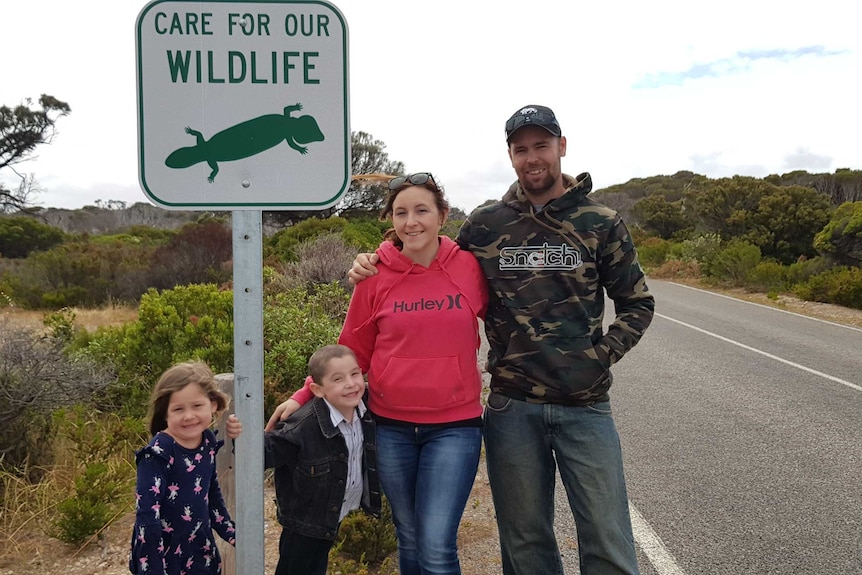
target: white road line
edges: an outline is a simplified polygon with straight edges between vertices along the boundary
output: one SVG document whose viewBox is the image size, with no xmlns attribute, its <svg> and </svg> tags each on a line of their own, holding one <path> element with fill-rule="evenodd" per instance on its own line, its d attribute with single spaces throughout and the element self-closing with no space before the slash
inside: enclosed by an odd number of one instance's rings
<svg viewBox="0 0 862 575">
<path fill-rule="evenodd" d="M 670 317 L 657 313 L 654 315 L 681 325 L 723 341 L 780 362 L 790 366 L 837 383 L 844 385 L 854 390 L 862 392 L 862 386 L 850 382 L 785 359 L 714 333 Z"/>
<path fill-rule="evenodd" d="M 647 557 L 659 575 L 685 575 L 684 571 L 678 566 L 674 557 L 667 549 L 662 541 L 635 507 L 629 502 L 629 508 L 635 541 Z"/>
<path fill-rule="evenodd" d="M 862 332 L 862 328 L 839 323 L 787 310 L 772 306 L 746 300 L 698 288 L 684 284 L 673 282 L 667 282 L 676 286 L 685 288 L 702 293 L 724 298 L 738 302 L 756 306 L 775 311 L 784 313 L 834 326 L 852 330 Z"/>
</svg>

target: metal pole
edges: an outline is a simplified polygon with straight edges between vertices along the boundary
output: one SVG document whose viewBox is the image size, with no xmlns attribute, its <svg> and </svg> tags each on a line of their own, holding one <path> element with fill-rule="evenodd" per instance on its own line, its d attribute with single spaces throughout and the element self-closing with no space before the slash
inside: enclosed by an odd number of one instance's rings
<svg viewBox="0 0 862 575">
<path fill-rule="evenodd" d="M 262 235 L 261 210 L 236 210 L 232 212 L 234 300 L 234 361 L 235 411 L 246 431 L 236 440 L 236 510 L 237 538 L 236 571 L 243 575 L 264 575 L 264 563 L 263 428 L 263 298 Z"/>
</svg>

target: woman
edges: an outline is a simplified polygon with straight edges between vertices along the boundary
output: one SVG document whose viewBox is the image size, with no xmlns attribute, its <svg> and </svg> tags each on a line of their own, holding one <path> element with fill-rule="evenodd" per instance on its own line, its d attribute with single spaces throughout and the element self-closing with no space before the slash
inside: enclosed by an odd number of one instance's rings
<svg viewBox="0 0 862 575">
<path fill-rule="evenodd" d="M 461 574 L 456 542 L 458 526 L 476 475 L 481 447 L 481 378 L 477 364 L 477 350 L 480 343 L 477 317 L 484 317 L 488 301 L 486 283 L 475 257 L 440 232 L 450 210 L 442 190 L 429 172 L 391 178 L 382 217 L 391 219 L 393 226 L 378 249 L 380 273 L 356 286 L 338 343 L 352 348 L 369 380 L 369 408 L 377 422 L 378 470 L 381 486 L 390 504 L 398 540 L 400 574 Z M 292 397 L 302 403 L 310 398 L 306 386 Z M 277 412 L 284 412 L 287 402 Z"/>
</svg>

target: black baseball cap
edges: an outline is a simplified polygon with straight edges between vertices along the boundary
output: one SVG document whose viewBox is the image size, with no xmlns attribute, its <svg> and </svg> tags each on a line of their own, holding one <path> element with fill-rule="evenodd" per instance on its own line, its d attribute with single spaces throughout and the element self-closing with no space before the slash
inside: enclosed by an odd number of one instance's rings
<svg viewBox="0 0 862 575">
<path fill-rule="evenodd" d="M 541 127 L 557 137 L 561 136 L 561 128 L 556 118 L 554 113 L 550 108 L 539 105 L 529 105 L 521 108 L 512 115 L 507 121 L 505 126 L 507 143 L 514 132 L 520 128 L 527 125 L 533 125 Z"/>
</svg>

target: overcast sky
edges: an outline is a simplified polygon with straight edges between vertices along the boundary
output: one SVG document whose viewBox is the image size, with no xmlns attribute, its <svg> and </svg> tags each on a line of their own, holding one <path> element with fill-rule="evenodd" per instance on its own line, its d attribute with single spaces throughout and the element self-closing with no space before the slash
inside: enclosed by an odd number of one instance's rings
<svg viewBox="0 0 862 575">
<path fill-rule="evenodd" d="M 527 103 L 553 107 L 569 143 L 563 169 L 568 173 L 591 172 L 597 189 L 641 177 L 688 170 L 715 178 L 738 174 L 758 177 L 795 170 L 831 172 L 838 168 L 862 169 L 862 45 L 858 9 L 845 0 L 806 2 L 728 0 L 721 2 L 657 1 L 582 2 L 575 0 L 484 1 L 480 0 L 340 0 L 333 3 L 342 13 L 349 27 L 350 129 L 368 132 L 386 144 L 390 159 L 403 161 L 407 171 L 432 171 L 443 182 L 452 204 L 468 211 L 487 199 L 500 197 L 515 177 L 507 158 L 503 126 L 508 116 Z M 69 103 L 73 113 L 59 122 L 59 135 L 51 146 L 37 148 L 37 159 L 18 166 L 19 172 L 34 173 L 42 190 L 36 201 L 42 206 L 76 208 L 99 200 L 148 201 L 138 182 L 135 52 L 135 21 L 145 1 L 33 0 L 5 2 L 0 13 L 0 51 L 3 55 L 0 103 L 11 106 L 45 92 Z M 213 2 L 164 1 L 163 6 L 203 11 Z M 7 186 L 14 185 L 9 169 L 0 174 Z"/>
</svg>

